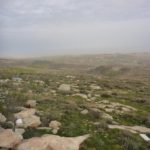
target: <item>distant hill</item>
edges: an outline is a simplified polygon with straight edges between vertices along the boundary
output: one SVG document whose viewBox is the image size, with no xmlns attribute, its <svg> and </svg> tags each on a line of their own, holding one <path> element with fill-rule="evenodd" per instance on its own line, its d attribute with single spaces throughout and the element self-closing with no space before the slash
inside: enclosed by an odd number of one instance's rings
<svg viewBox="0 0 150 150">
<path fill-rule="evenodd" d="M 71 56 L 47 57 L 43 58 L 25 59 L 0 59 L 0 67 L 2 68 L 7 67 L 12 68 L 17 67 L 17 68 L 21 67 L 35 69 L 33 70 L 37 70 L 40 72 L 45 72 L 53 70 L 58 71 L 70 71 L 76 73 L 81 71 L 87 74 L 91 74 L 99 76 L 113 77 L 128 78 L 149 78 L 150 74 L 150 53 L 133 53 L 131 54 L 107 54 L 91 55 Z"/>
</svg>

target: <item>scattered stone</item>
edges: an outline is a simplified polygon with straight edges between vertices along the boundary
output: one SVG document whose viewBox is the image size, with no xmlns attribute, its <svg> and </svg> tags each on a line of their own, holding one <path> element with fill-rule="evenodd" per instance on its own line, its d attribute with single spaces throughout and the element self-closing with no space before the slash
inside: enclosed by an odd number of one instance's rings
<svg viewBox="0 0 150 150">
<path fill-rule="evenodd" d="M 36 104 L 36 100 L 28 100 L 25 105 L 27 108 L 35 108 L 37 103 Z"/>
<path fill-rule="evenodd" d="M 2 123 L 6 121 L 6 117 L 1 113 L 0 114 L 0 122 Z"/>
<path fill-rule="evenodd" d="M 85 115 L 89 113 L 90 112 L 86 109 L 85 109 L 81 111 L 81 114 Z"/>
<path fill-rule="evenodd" d="M 102 88 L 100 86 L 93 84 L 89 86 L 91 87 L 90 88 L 93 90 L 100 90 Z"/>
<path fill-rule="evenodd" d="M 79 150 L 79 147 L 81 143 L 89 137 L 89 135 L 85 135 L 77 137 L 62 137 L 54 135 L 45 135 L 41 137 L 35 137 L 24 141 L 20 144 L 18 145 L 17 150 Z"/>
<path fill-rule="evenodd" d="M 0 147 L 5 148 L 12 148 L 21 142 L 22 138 L 23 139 L 21 135 L 18 134 L 13 132 L 11 129 L 9 129 L 2 131 L 0 134 Z"/>
<path fill-rule="evenodd" d="M 61 126 L 61 123 L 55 120 L 53 121 L 51 121 L 49 125 L 49 126 L 52 130 L 53 134 L 57 134 L 57 133 Z"/>
<path fill-rule="evenodd" d="M 64 92 L 70 92 L 71 88 L 72 87 L 68 84 L 61 84 L 58 89 L 59 91 Z"/>
</svg>

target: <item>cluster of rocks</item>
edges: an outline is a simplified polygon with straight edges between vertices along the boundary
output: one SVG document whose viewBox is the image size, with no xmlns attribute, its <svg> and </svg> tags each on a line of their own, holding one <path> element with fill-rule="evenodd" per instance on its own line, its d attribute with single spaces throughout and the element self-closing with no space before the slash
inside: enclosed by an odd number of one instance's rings
<svg viewBox="0 0 150 150">
<path fill-rule="evenodd" d="M 15 128 L 13 129 L 4 129 L 0 127 L 0 148 L 2 148 L 6 150 L 12 148 L 10 149 L 19 150 L 34 150 L 32 149 L 39 150 L 61 150 L 59 149 L 66 150 L 66 149 L 73 150 L 79 150 L 79 147 L 82 142 L 90 136 L 86 135 L 77 137 L 62 137 L 54 135 L 44 135 L 41 137 L 37 137 L 26 140 L 23 140 L 23 136 L 22 136 L 25 131 L 24 128 L 31 127 L 29 128 L 43 129 L 47 128 L 51 130 L 53 134 L 57 134 L 57 133 L 61 126 L 61 123 L 55 120 L 53 120 L 49 123 L 49 127 L 39 127 L 41 124 L 40 117 L 36 115 L 36 101 L 34 100 L 28 100 L 25 105 L 25 107 L 20 107 L 21 111 L 17 113 L 14 114 L 15 120 Z M 6 117 L 0 113 L 0 122 L 4 122 L 6 121 Z"/>
<path fill-rule="evenodd" d="M 15 123 L 17 127 L 27 128 L 28 127 L 32 127 L 36 128 L 37 127 L 41 124 L 40 117 L 39 117 L 35 115 L 36 111 L 35 106 L 36 108 L 36 101 L 34 100 L 28 100 L 27 102 L 20 112 L 14 114 L 15 119 L 16 121 Z"/>
<path fill-rule="evenodd" d="M 41 124 L 40 117 L 36 116 L 35 114 L 36 110 L 32 108 L 28 108 L 26 109 L 25 109 L 18 113 L 14 114 L 14 115 L 16 119 L 16 126 L 19 127 L 27 128 L 28 127 L 32 127 L 36 128 L 37 127 Z"/>
<path fill-rule="evenodd" d="M 88 95 L 81 93 L 80 94 L 79 86 L 75 84 L 74 85 L 66 84 L 60 84 L 58 88 L 58 91 L 61 92 L 70 93 L 72 90 L 74 92 L 73 96 L 79 96 L 85 99 L 88 99 L 90 97 Z M 95 84 L 92 84 L 88 87 L 92 90 L 90 91 L 101 90 L 101 87 Z"/>
<path fill-rule="evenodd" d="M 82 116 L 83 115 L 86 115 L 90 113 L 96 114 L 100 116 L 102 118 L 109 120 L 113 120 L 113 117 L 112 116 L 108 114 L 103 111 L 100 110 L 96 108 L 88 108 L 90 109 L 85 109 L 81 111 Z"/>
<path fill-rule="evenodd" d="M 16 120 L 16 127 L 19 128 L 26 128 L 28 127 L 40 129 L 44 128 L 48 128 L 46 127 L 42 127 L 38 128 L 41 124 L 40 117 L 36 115 L 36 108 L 35 110 L 36 105 L 36 101 L 34 100 L 28 100 L 25 105 L 20 112 L 14 114 L 14 116 Z M 55 120 L 53 120 L 49 123 L 49 127 L 47 127 L 51 130 L 53 134 L 57 134 L 57 133 L 61 126 L 61 123 Z"/>
<path fill-rule="evenodd" d="M 136 111 L 136 108 L 135 108 L 131 106 L 126 105 L 115 102 L 111 102 L 107 100 L 105 100 L 97 102 L 97 107 L 105 111 L 106 112 L 110 113 L 114 112 L 120 114 L 120 113 L 131 112 Z"/>
</svg>

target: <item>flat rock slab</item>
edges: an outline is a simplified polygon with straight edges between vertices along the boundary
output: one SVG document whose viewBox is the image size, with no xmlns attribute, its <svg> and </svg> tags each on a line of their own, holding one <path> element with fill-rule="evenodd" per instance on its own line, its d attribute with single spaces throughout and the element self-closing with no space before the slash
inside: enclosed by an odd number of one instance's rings
<svg viewBox="0 0 150 150">
<path fill-rule="evenodd" d="M 79 150 L 79 147 L 81 143 L 89 137 L 89 135 L 85 135 L 77 137 L 62 137 L 55 135 L 45 135 L 41 137 L 35 137 L 24 141 L 20 144 L 18 145 L 17 150 Z"/>
<path fill-rule="evenodd" d="M 149 140 L 150 142 L 150 138 L 145 134 L 140 134 L 141 138 L 145 139 L 144 140 L 148 142 Z"/>
<path fill-rule="evenodd" d="M 150 133 L 150 128 L 145 127 L 141 126 L 131 126 L 117 125 L 109 125 L 107 126 L 111 129 L 118 129 L 125 130 L 129 131 L 133 133 L 139 133 L 137 132 L 142 133 Z"/>
</svg>

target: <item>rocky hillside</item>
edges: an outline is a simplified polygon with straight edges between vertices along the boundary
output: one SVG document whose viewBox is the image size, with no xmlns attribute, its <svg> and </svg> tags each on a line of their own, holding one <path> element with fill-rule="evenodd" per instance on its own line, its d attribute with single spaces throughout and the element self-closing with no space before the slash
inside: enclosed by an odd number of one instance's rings
<svg viewBox="0 0 150 150">
<path fill-rule="evenodd" d="M 13 60 L 1 59 L 0 64 L 0 148 L 6 149 L 23 150 L 29 149 L 44 150 L 116 150 L 149 150 L 150 146 L 150 83 L 149 76 L 150 71 L 149 56 L 144 54 L 140 55 L 131 55 L 112 55 L 84 56 L 72 57 L 47 58 L 36 60 Z"/>
</svg>

